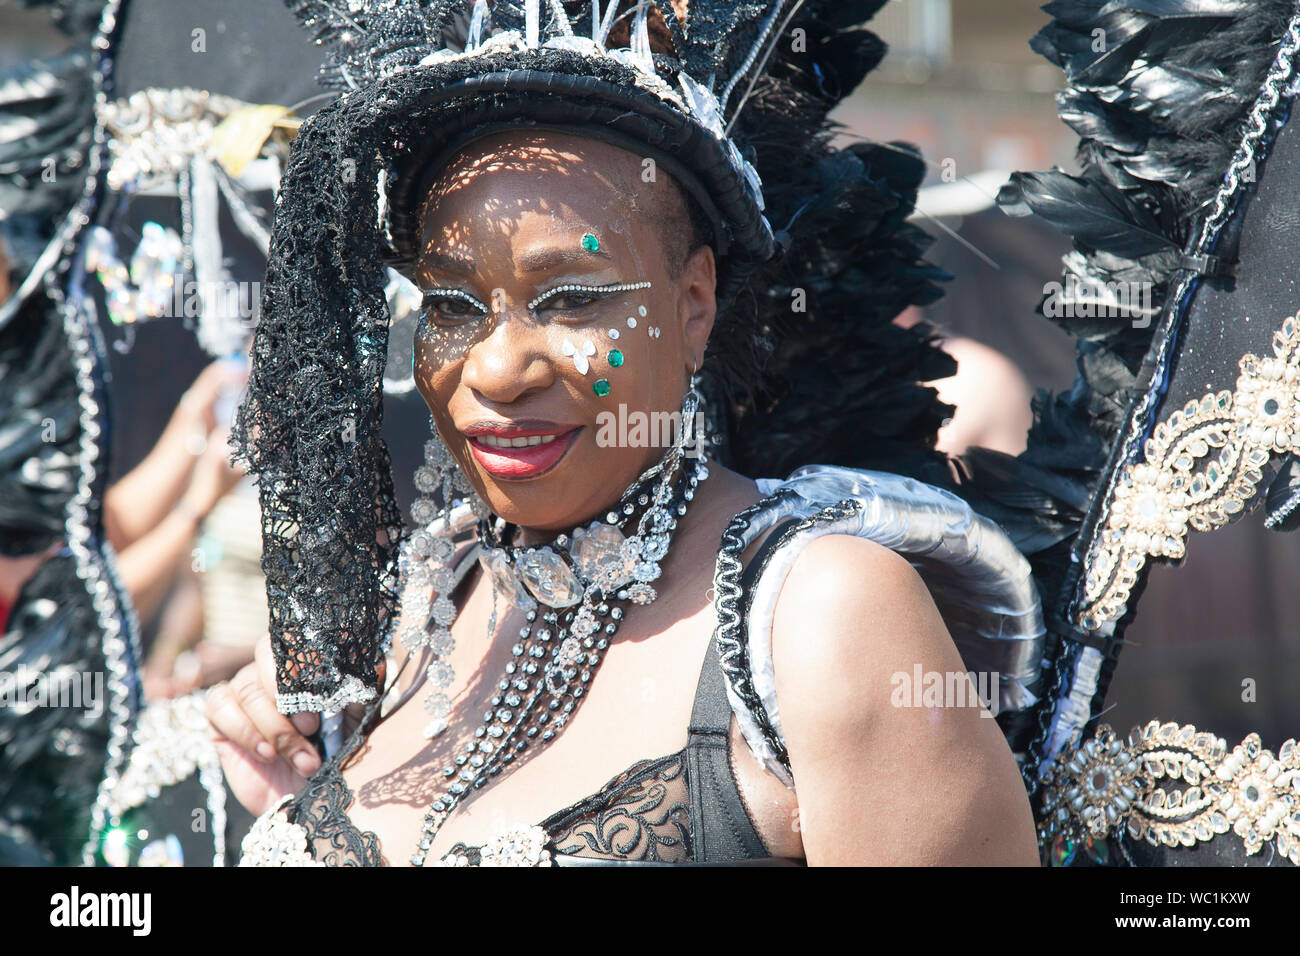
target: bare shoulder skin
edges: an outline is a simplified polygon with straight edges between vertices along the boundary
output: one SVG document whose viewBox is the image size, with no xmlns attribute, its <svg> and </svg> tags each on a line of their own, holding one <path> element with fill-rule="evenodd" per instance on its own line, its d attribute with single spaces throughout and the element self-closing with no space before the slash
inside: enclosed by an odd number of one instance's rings
<svg viewBox="0 0 1300 956">
<path fill-rule="evenodd" d="M 1032 813 L 1014 759 L 995 721 L 977 707 L 894 707 L 891 676 L 900 671 L 966 672 L 926 587 L 904 558 L 872 542 L 846 535 L 828 535 L 811 543 L 797 559 L 778 599 L 772 639 L 777 696 L 797 790 L 803 847 L 809 864 L 1037 865 Z"/>
</svg>

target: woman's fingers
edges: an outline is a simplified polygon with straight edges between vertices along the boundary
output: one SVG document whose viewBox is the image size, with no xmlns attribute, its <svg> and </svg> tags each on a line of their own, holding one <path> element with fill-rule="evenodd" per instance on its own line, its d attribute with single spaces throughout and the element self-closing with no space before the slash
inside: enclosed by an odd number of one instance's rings
<svg viewBox="0 0 1300 956">
<path fill-rule="evenodd" d="M 270 763 L 276 756 L 274 749 L 258 730 L 243 710 L 228 681 L 211 688 L 205 699 L 205 712 L 211 726 L 213 739 L 220 743 L 230 743 L 262 763 Z"/>
<path fill-rule="evenodd" d="M 263 692 L 272 703 L 273 708 L 277 691 L 275 662 L 271 649 L 269 635 L 265 635 L 254 647 L 254 661 L 252 666 L 255 670 L 258 682 Z M 312 712 L 298 712 L 287 717 L 297 732 L 305 737 L 317 733 L 320 728 L 320 715 Z M 316 752 L 312 747 L 312 755 Z"/>
<path fill-rule="evenodd" d="M 272 763 L 279 759 L 286 760 L 300 775 L 309 776 L 319 768 L 320 761 L 315 749 L 290 719 L 276 710 L 274 696 L 268 693 L 260 681 L 256 664 L 243 668 L 229 683 L 216 686 L 208 695 L 207 710 L 209 720 L 219 737 L 234 743 L 264 763 Z M 311 722 L 301 720 L 300 725 L 311 729 Z"/>
<path fill-rule="evenodd" d="M 274 752 L 287 761 L 303 776 L 309 776 L 319 768 L 320 761 L 315 749 L 289 718 L 276 709 L 273 689 L 269 694 L 257 671 L 255 667 L 242 669 L 231 682 L 232 689 L 242 708 L 263 738 L 273 748 Z"/>
</svg>

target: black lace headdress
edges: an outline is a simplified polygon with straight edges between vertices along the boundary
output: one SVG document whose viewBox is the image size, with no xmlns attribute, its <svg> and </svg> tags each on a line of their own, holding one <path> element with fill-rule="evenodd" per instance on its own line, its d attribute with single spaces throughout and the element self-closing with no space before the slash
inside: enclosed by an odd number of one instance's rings
<svg viewBox="0 0 1300 956">
<path fill-rule="evenodd" d="M 1032 791 L 1061 748 L 1096 723 L 1130 621 L 1152 562 L 1178 562 L 1195 543 L 1190 531 L 1212 531 L 1263 503 L 1270 528 L 1291 528 L 1298 524 L 1300 427 L 1300 288 L 1292 259 L 1300 233 L 1294 192 L 1300 167 L 1300 131 L 1290 120 L 1300 63 L 1300 7 L 1292 0 L 1202 0 L 1183 2 L 1061 0 L 1046 7 L 1055 19 L 1033 41 L 1034 48 L 1065 69 L 1068 86 L 1057 98 L 1062 119 L 1080 135 L 1078 176 L 1059 171 L 1015 174 L 998 199 L 1008 213 L 1040 215 L 1074 238 L 1063 281 L 1050 287 L 1041 309 L 1077 337 L 1079 377 L 1071 392 L 1039 402 L 1027 452 L 1015 461 L 988 454 L 973 455 L 970 493 L 998 484 L 1018 489 L 1013 496 L 992 492 L 981 508 L 1004 524 L 1032 558 L 1053 633 L 1051 684 L 1041 702 L 1026 777 Z M 1170 831 L 1159 838 L 1190 846 L 1201 836 Z"/>
<path fill-rule="evenodd" d="M 657 158 L 695 198 L 713 225 L 721 307 L 704 368 L 722 409 L 728 459 L 750 473 L 776 473 L 798 459 L 813 434 L 822 448 L 848 428 L 844 463 L 918 472 L 938 460 L 929 449 L 943 409 L 918 382 L 951 374 L 952 364 L 923 336 L 889 324 L 905 306 L 933 301 L 941 274 L 919 260 L 925 235 L 905 222 L 924 167 L 913 151 L 895 144 L 832 148 L 827 112 L 879 62 L 884 45 L 860 26 L 884 1 L 774 0 L 608 3 L 526 0 L 519 2 L 338 3 L 292 0 L 290 7 L 332 53 L 322 78 L 342 95 L 302 125 L 282 181 L 248 396 L 234 438 L 260 484 L 264 526 L 264 560 L 282 710 L 322 709 L 373 697 L 381 635 L 394 607 L 394 564 L 403 531 L 381 433 L 381 384 L 389 329 L 382 266 L 410 264 L 414 201 L 429 162 L 491 123 L 580 130 Z M 805 371 L 807 354 L 829 360 L 815 381 Z M 797 293 L 807 311 L 791 308 Z"/>
</svg>

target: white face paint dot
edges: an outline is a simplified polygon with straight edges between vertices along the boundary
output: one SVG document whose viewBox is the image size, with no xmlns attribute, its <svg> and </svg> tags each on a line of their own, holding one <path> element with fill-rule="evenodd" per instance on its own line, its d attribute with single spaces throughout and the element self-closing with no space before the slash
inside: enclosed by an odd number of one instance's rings
<svg viewBox="0 0 1300 956">
<path fill-rule="evenodd" d="M 614 328 L 608 329 L 608 333 L 611 339 L 618 339 L 620 335 L 619 329 Z"/>
<path fill-rule="evenodd" d="M 626 321 L 628 328 L 633 329 L 637 327 L 637 320 L 633 317 L 629 316 Z"/>
<path fill-rule="evenodd" d="M 589 340 L 583 342 L 582 351 L 587 356 L 595 355 L 597 350 L 594 344 Z"/>
<path fill-rule="evenodd" d="M 647 315 L 647 311 L 645 305 L 638 306 L 638 314 L 643 317 Z"/>
<path fill-rule="evenodd" d="M 566 338 L 563 341 L 561 349 L 564 355 L 569 356 L 575 355 L 576 349 L 572 342 Z"/>
</svg>

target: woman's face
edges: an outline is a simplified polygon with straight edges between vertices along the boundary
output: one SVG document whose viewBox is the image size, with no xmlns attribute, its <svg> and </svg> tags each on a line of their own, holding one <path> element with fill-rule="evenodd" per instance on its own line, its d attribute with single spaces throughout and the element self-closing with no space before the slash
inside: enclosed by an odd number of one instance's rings
<svg viewBox="0 0 1300 956">
<path fill-rule="evenodd" d="M 489 136 L 468 145 L 430 188 L 416 278 L 427 296 L 415 343 L 415 380 L 433 415 L 438 431 L 473 486 L 494 512 L 512 523 L 541 530 L 567 530 L 606 510 L 641 472 L 664 455 L 659 427 L 632 428 L 638 420 L 663 422 L 662 413 L 679 411 L 692 368 L 700 364 L 714 317 L 715 262 L 708 246 L 695 250 L 673 276 L 664 237 L 690 229 L 680 195 L 665 173 L 643 175 L 643 158 L 615 146 L 567 134 L 517 130 Z"/>
</svg>

